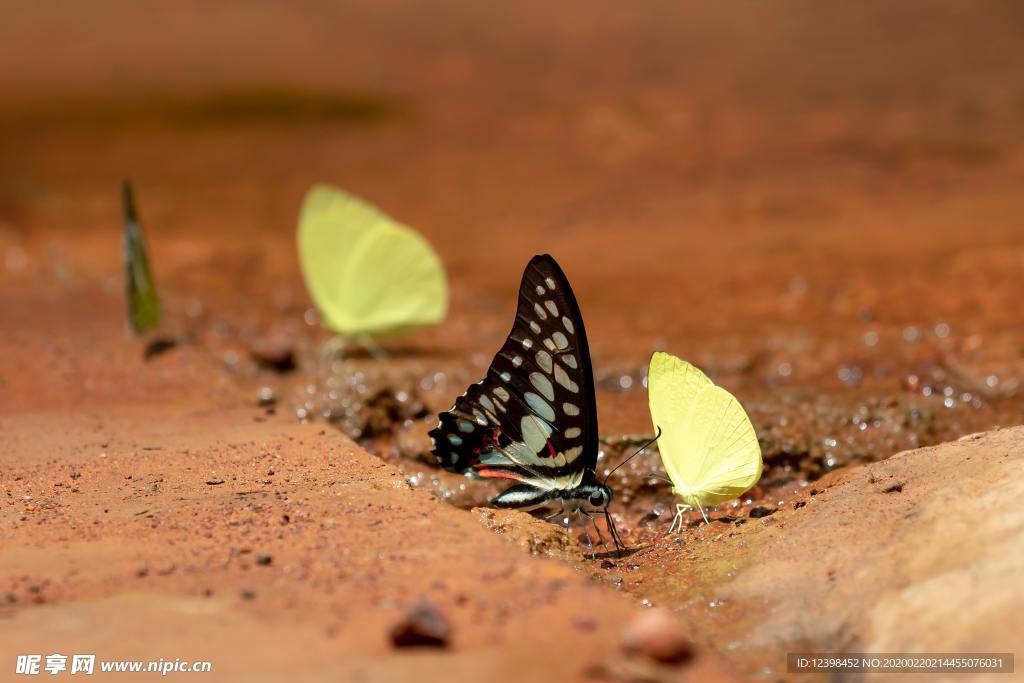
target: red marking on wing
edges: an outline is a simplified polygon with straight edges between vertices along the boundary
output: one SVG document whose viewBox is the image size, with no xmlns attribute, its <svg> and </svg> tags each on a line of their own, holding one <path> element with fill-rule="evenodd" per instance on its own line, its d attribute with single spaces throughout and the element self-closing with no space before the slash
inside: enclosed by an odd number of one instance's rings
<svg viewBox="0 0 1024 683">
<path fill-rule="evenodd" d="M 519 481 L 520 478 L 508 473 L 491 470 L 484 468 L 477 469 L 479 476 L 491 478 L 504 478 Z"/>
<path fill-rule="evenodd" d="M 549 441 L 547 441 L 546 444 L 550 452 L 550 457 L 555 459 L 556 455 L 557 455 L 552 443 Z"/>
<path fill-rule="evenodd" d="M 498 444 L 501 433 L 500 428 L 494 427 L 490 433 L 485 433 L 482 439 L 483 445 L 486 447 L 491 447 Z"/>
</svg>

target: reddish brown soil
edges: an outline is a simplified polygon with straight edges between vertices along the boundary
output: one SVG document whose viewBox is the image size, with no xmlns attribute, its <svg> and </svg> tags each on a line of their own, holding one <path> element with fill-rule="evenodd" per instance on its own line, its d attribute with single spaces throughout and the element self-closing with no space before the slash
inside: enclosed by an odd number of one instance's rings
<svg viewBox="0 0 1024 683">
<path fill-rule="evenodd" d="M 622 453 L 621 438 L 650 432 L 642 374 L 651 350 L 666 349 L 697 362 L 745 402 L 762 438 L 768 470 L 748 501 L 718 512 L 739 518 L 764 505 L 811 518 L 821 505 L 791 509 L 826 471 L 1022 420 L 1024 365 L 1020 294 L 1024 289 L 1024 46 L 1021 9 L 1013 3 L 703 3 L 659 5 L 645 13 L 615 4 L 418 5 L 410 2 L 173 4 L 162 8 L 109 0 L 79 6 L 6 8 L 0 33 L 0 543 L 0 678 L 11 675 L 14 652 L 95 651 L 106 658 L 210 657 L 223 679 L 457 677 L 574 679 L 625 676 L 636 663 L 619 654 L 619 630 L 646 598 L 680 611 L 687 629 L 709 631 L 692 666 L 646 673 L 657 676 L 781 672 L 768 649 L 750 636 L 764 613 L 705 618 L 685 607 L 719 574 L 699 571 L 767 533 L 754 519 L 729 540 L 691 544 L 688 569 L 674 574 L 662 536 L 672 495 L 644 475 L 658 468 L 655 452 L 641 457 L 614 477 L 619 522 L 638 554 L 603 567 L 549 540 L 533 550 L 575 558 L 568 564 L 533 558 L 495 537 L 468 509 L 494 491 L 435 471 L 423 440 L 430 416 L 479 377 L 510 324 L 519 273 L 531 254 L 550 251 L 563 263 L 583 308 L 594 357 L 608 462 Z M 453 310 L 444 325 L 392 343 L 389 361 L 356 358 L 333 370 L 316 363 L 322 333 L 306 322 L 308 305 L 292 245 L 301 194 L 316 181 L 330 181 L 365 196 L 430 237 L 450 272 Z M 118 183 L 133 177 L 175 348 L 145 362 L 142 343 L 125 332 L 120 276 Z M 395 654 L 387 644 L 387 628 L 420 597 L 434 601 L 453 623 L 452 653 Z M 410 394 L 397 421 L 380 420 L 380 406 L 342 406 L 329 392 L 356 372 L 371 392 Z M 299 368 L 281 375 L 259 367 L 249 350 L 268 340 L 295 351 Z M 276 410 L 256 406 L 261 387 L 275 390 Z M 602 585 L 627 576 L 625 599 Z M 529 528 L 530 520 L 512 516 L 507 529 Z M 350 444 L 346 430 L 385 462 Z"/>
</svg>

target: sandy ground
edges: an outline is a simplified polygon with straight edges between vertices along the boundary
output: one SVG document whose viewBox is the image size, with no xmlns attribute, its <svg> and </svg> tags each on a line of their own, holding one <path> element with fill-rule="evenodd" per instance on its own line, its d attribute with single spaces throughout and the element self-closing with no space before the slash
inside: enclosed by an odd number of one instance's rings
<svg viewBox="0 0 1024 683">
<path fill-rule="evenodd" d="M 884 460 L 899 452 L 1022 421 L 1024 362 L 1019 294 L 1024 289 L 1022 13 L 1015 3 L 660 4 L 643 12 L 615 5 L 523 3 L 501 8 L 454 2 L 436 8 L 407 2 L 156 4 L 111 1 L 53 7 L 5 6 L 0 52 L 0 680 L 12 674 L 16 652 L 96 652 L 100 657 L 212 659 L 218 680 L 456 678 L 783 677 L 787 647 L 1011 650 L 1020 625 L 1020 547 L 1018 431 Z M 764 483 L 721 520 L 678 541 L 662 537 L 672 496 L 644 476 L 658 467 L 655 453 L 616 474 L 617 517 L 636 553 L 620 560 L 591 560 L 530 519 L 469 512 L 492 492 L 439 474 L 424 453 L 423 426 L 480 374 L 508 328 L 520 269 L 537 252 L 554 253 L 569 274 L 585 315 L 594 357 L 606 463 L 619 455 L 618 438 L 649 433 L 642 373 L 651 350 L 664 348 L 696 361 L 745 402 L 761 435 L 767 466 Z M 312 323 L 292 244 L 298 202 L 316 181 L 334 182 L 374 201 L 431 238 L 450 272 L 453 310 L 444 325 L 395 342 L 384 365 L 362 358 L 328 372 L 314 362 L 323 334 Z M 148 361 L 125 329 L 119 256 L 119 181 L 133 177 L 175 348 Z M 662 668 L 623 654 L 621 630 L 653 603 L 673 612 L 697 653 L 687 666 Z M 357 371 L 373 390 L 415 389 L 415 406 L 371 436 L 374 405 L 341 416 L 329 387 Z M 395 652 L 387 631 L 420 598 L 431 601 L 453 624 L 449 651 Z M 261 367 L 251 352 L 269 341 L 294 353 L 299 368 L 281 375 Z M 875 490 L 890 477 L 910 482 L 894 494 Z M 278 397 L 274 409 L 256 405 L 263 386 Z M 960 608 L 953 627 L 935 597 Z M 747 517 L 757 507 L 780 510 L 767 518 Z M 935 626 L 900 630 L 908 618 Z"/>
</svg>

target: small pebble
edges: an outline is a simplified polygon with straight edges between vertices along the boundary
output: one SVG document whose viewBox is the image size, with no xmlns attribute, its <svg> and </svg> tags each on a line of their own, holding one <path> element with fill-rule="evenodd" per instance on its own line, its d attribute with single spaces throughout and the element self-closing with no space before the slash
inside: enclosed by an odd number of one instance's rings
<svg viewBox="0 0 1024 683">
<path fill-rule="evenodd" d="M 896 481 L 888 484 L 880 490 L 884 493 L 902 492 L 905 482 L 901 481 Z"/>
<path fill-rule="evenodd" d="M 771 508 L 766 507 L 758 506 L 760 507 L 755 507 L 750 510 L 749 515 L 750 518 L 763 518 L 775 513 L 778 510 Z"/>
<path fill-rule="evenodd" d="M 252 358 L 262 367 L 281 373 L 291 372 L 296 368 L 294 347 L 288 334 L 281 330 L 272 330 L 272 331 L 251 342 L 249 346 L 249 352 Z"/>
<path fill-rule="evenodd" d="M 451 635 L 451 628 L 447 619 L 437 608 L 426 602 L 419 602 L 413 606 L 391 630 L 390 635 L 391 640 L 395 647 L 413 647 L 417 646 L 444 647 L 448 645 Z"/>
<path fill-rule="evenodd" d="M 272 564 L 272 556 L 268 554 L 264 553 L 258 553 L 255 558 L 255 563 L 258 565 L 267 566 Z"/>
<path fill-rule="evenodd" d="M 655 607 L 645 611 L 632 620 L 624 629 L 621 641 L 622 648 L 627 654 L 643 656 L 655 661 L 668 664 L 676 664 L 684 662 L 692 656 L 693 650 L 691 641 L 682 632 L 677 621 L 664 609 Z"/>
</svg>

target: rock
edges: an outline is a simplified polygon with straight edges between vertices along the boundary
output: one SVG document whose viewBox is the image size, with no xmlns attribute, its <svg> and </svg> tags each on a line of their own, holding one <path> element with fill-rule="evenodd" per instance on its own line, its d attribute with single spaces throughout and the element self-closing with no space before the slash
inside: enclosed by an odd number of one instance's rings
<svg viewBox="0 0 1024 683">
<path fill-rule="evenodd" d="M 905 482 L 901 481 L 893 481 L 883 486 L 880 490 L 884 493 L 902 492 Z"/>
<path fill-rule="evenodd" d="M 682 632 L 676 619 L 666 610 L 659 608 L 653 608 L 644 611 L 626 626 L 623 632 L 621 642 L 623 651 L 631 655 L 640 655 L 658 662 L 668 664 L 678 664 L 689 660 L 693 654 L 693 645 L 690 639 Z"/>
<path fill-rule="evenodd" d="M 766 507 L 759 506 L 751 509 L 749 513 L 749 518 L 762 518 L 774 514 L 778 510 Z"/>
<path fill-rule="evenodd" d="M 392 628 L 390 634 L 391 641 L 395 647 L 413 647 L 417 646 L 438 647 L 447 647 L 451 636 L 451 628 L 446 618 L 436 607 L 424 601 L 415 604 Z"/>
<path fill-rule="evenodd" d="M 701 581 L 662 580 L 663 566 L 645 576 L 644 595 L 664 605 L 680 606 L 678 615 L 701 633 L 714 632 L 718 642 L 738 644 L 727 654 L 748 675 L 758 674 L 782 652 L 843 651 L 868 652 L 1019 652 L 1024 596 L 1024 506 L 1024 427 L 991 431 L 979 438 L 899 453 L 884 461 L 834 471 L 815 484 L 813 503 L 799 510 L 780 508 L 771 518 L 776 525 L 748 524 L 705 545 L 695 545 L 685 559 L 688 573 Z M 675 549 L 666 547 L 665 562 L 684 561 Z M 708 606 L 709 585 L 724 608 Z M 772 676 L 785 676 L 785 659 L 780 668 L 772 668 Z"/>
<path fill-rule="evenodd" d="M 272 564 L 272 556 L 268 554 L 264 553 L 258 553 L 255 557 L 255 562 L 257 565 L 266 566 Z"/>
<path fill-rule="evenodd" d="M 296 368 L 295 360 L 294 345 L 289 335 L 280 329 L 273 329 L 265 334 L 251 341 L 248 349 L 251 356 L 260 366 L 280 373 L 291 372 Z"/>
<path fill-rule="evenodd" d="M 491 530 L 524 549 L 532 555 L 552 557 L 579 564 L 585 561 L 579 545 L 561 526 L 535 518 L 529 514 L 520 510 L 508 509 L 474 508 L 473 512 L 481 523 Z"/>
</svg>

